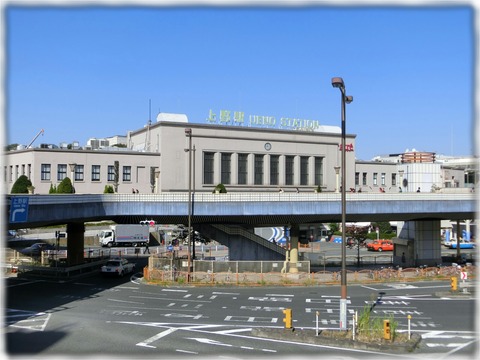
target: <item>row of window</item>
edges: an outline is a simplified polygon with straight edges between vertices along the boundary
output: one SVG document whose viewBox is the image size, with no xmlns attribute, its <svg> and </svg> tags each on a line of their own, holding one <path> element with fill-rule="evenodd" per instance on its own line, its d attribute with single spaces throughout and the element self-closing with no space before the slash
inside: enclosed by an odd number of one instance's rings
<svg viewBox="0 0 480 360">
<path fill-rule="evenodd" d="M 85 181 L 85 166 L 80 164 L 75 164 L 73 176 L 74 181 Z M 91 182 L 97 182 L 101 181 L 101 165 L 91 165 L 90 178 Z M 41 181 L 51 181 L 51 164 L 41 164 Z M 67 164 L 57 164 L 57 181 L 61 181 L 67 177 Z M 122 181 L 126 182 L 130 182 L 132 179 L 132 166 L 122 166 Z M 107 181 L 115 181 L 115 167 L 112 165 L 107 165 Z"/>
<path fill-rule="evenodd" d="M 233 153 L 220 153 L 220 182 L 224 184 L 232 184 L 245 185 L 249 184 L 249 161 L 253 163 L 253 177 L 252 181 L 254 185 L 296 185 L 294 175 L 297 171 L 296 166 L 299 171 L 299 185 L 323 185 L 323 171 L 324 157 L 284 155 L 271 155 L 257 154 L 237 153 L 235 157 Z M 203 183 L 207 185 L 215 182 L 215 152 L 203 152 Z M 268 170 L 268 174 L 264 173 Z M 235 175 L 235 179 L 231 178 Z"/>
<path fill-rule="evenodd" d="M 373 172 L 373 185 L 376 186 L 381 185 L 379 186 L 385 186 L 386 184 L 386 173 L 381 173 L 380 176 L 380 184 L 379 184 L 378 180 L 379 174 L 375 172 L 374 174 Z M 396 186 L 397 184 L 397 180 L 396 173 L 392 173 L 391 176 L 391 186 Z M 364 172 L 363 174 L 362 172 L 362 185 L 364 186 L 368 185 L 367 180 L 368 173 Z M 360 173 L 356 171 L 355 176 L 355 185 L 358 186 L 360 185 Z"/>
<path fill-rule="evenodd" d="M 25 175 L 29 178 L 31 178 L 31 166 L 29 163 L 27 169 L 25 165 L 15 166 L 15 174 L 14 171 L 14 167 L 10 165 L 9 170 L 8 181 L 12 182 L 17 179 L 21 175 Z M 52 181 L 52 164 L 41 164 L 41 181 Z M 76 164 L 74 168 L 73 179 L 81 182 L 85 180 L 85 166 L 83 165 Z M 57 180 L 59 182 L 68 177 L 68 164 L 57 164 Z M 92 165 L 91 167 L 90 178 L 92 182 L 97 182 L 101 181 L 101 165 Z M 132 179 L 132 166 L 122 166 L 122 180 L 129 183 Z M 107 181 L 115 182 L 115 168 L 112 164 L 107 167 Z M 5 181 L 7 181 L 7 167 L 5 167 Z"/>
</svg>

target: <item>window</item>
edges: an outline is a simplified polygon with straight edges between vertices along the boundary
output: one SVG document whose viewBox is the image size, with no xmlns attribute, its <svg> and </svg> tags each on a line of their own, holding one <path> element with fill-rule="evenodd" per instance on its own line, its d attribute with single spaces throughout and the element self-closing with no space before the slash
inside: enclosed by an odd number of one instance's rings
<svg viewBox="0 0 480 360">
<path fill-rule="evenodd" d="M 41 164 L 41 180 L 44 181 L 50 181 L 51 179 L 51 165 L 49 164 Z"/>
<path fill-rule="evenodd" d="M 301 156 L 300 159 L 300 185 L 308 185 L 308 166 L 309 158 L 306 156 Z"/>
<path fill-rule="evenodd" d="M 384 186 L 385 186 L 386 182 L 386 175 L 385 173 L 381 173 L 381 185 Z"/>
<path fill-rule="evenodd" d="M 285 159 L 285 184 L 288 185 L 293 185 L 294 175 L 294 156 L 286 156 Z"/>
<path fill-rule="evenodd" d="M 75 165 L 75 177 L 74 175 L 75 181 L 82 181 L 84 180 L 83 176 L 84 172 L 84 166 L 82 165 Z"/>
<path fill-rule="evenodd" d="M 314 162 L 315 160 L 315 165 L 314 163 L 315 169 L 314 168 L 315 173 L 315 185 L 318 186 L 322 186 L 323 184 L 323 157 L 315 157 Z"/>
<path fill-rule="evenodd" d="M 238 184 L 242 185 L 246 185 L 247 183 L 247 174 L 248 158 L 248 154 L 238 154 Z"/>
<path fill-rule="evenodd" d="M 204 160 L 203 169 L 204 167 L 203 182 L 205 184 L 213 184 L 214 180 L 214 153 L 212 152 L 205 152 L 203 162 Z"/>
<path fill-rule="evenodd" d="M 378 185 L 378 173 L 373 173 L 373 185 L 376 186 Z"/>
<path fill-rule="evenodd" d="M 262 185 L 263 183 L 263 177 L 264 173 L 263 171 L 264 159 L 264 155 L 255 155 L 254 162 L 254 184 L 257 185 Z"/>
<path fill-rule="evenodd" d="M 357 171 L 355 174 L 355 185 L 358 186 L 359 184 L 359 179 L 360 175 Z"/>
<path fill-rule="evenodd" d="M 115 180 L 115 167 L 113 165 L 109 165 L 107 169 L 107 181 L 112 182 L 116 181 Z"/>
<path fill-rule="evenodd" d="M 279 185 L 279 155 L 271 155 L 270 158 L 270 185 Z"/>
<path fill-rule="evenodd" d="M 125 182 L 130 182 L 132 181 L 131 176 L 131 166 L 123 166 L 122 169 L 122 180 Z"/>
<path fill-rule="evenodd" d="M 221 156 L 221 183 L 226 184 L 230 184 L 231 182 L 231 153 L 222 153 Z"/>
<path fill-rule="evenodd" d="M 362 176 L 362 185 L 366 186 L 367 184 L 367 173 L 363 173 Z"/>
<path fill-rule="evenodd" d="M 57 167 L 57 180 L 60 181 L 61 181 L 67 177 L 67 164 L 58 164 Z"/>
<path fill-rule="evenodd" d="M 100 181 L 100 165 L 92 165 L 92 170 L 91 181 Z"/>
<path fill-rule="evenodd" d="M 397 184 L 396 177 L 396 173 L 393 173 L 392 176 L 391 180 L 392 184 L 392 186 L 396 186 Z"/>
</svg>

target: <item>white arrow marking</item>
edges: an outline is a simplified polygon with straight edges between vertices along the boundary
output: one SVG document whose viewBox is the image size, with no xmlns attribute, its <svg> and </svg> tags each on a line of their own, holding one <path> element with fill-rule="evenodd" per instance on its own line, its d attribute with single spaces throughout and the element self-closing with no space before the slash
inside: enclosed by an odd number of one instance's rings
<svg viewBox="0 0 480 360">
<path fill-rule="evenodd" d="M 203 338 L 186 338 L 188 339 L 198 341 L 198 342 L 213 345 L 229 347 L 232 347 L 232 345 L 230 344 L 221 343 L 221 342 L 215 340 Z"/>
<path fill-rule="evenodd" d="M 19 209 L 15 209 L 12 213 L 12 222 L 16 221 L 15 220 L 16 215 L 17 213 L 21 213 L 25 212 L 26 209 L 25 208 L 21 208 Z"/>
</svg>

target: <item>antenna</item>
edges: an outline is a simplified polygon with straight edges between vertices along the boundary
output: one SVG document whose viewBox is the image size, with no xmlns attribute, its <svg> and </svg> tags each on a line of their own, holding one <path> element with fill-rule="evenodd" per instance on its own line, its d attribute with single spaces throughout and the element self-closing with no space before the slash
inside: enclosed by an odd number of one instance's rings
<svg viewBox="0 0 480 360">
<path fill-rule="evenodd" d="M 151 125 L 151 99 L 149 99 L 149 117 L 148 124 Z"/>
<path fill-rule="evenodd" d="M 151 99 L 149 99 L 149 119 L 147 125 L 146 138 L 145 140 L 144 151 L 150 151 L 150 127 L 152 122 L 151 121 Z"/>
<path fill-rule="evenodd" d="M 41 129 L 39 133 L 37 133 L 37 134 L 28 145 L 27 148 L 31 148 L 30 147 L 33 143 L 40 135 L 41 133 L 43 136 L 44 130 L 45 129 Z"/>
</svg>

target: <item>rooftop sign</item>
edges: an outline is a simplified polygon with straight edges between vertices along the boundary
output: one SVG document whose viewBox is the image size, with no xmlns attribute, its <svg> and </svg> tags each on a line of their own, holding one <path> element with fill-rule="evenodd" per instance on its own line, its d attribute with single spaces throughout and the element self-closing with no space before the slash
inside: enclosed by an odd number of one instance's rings
<svg viewBox="0 0 480 360">
<path fill-rule="evenodd" d="M 206 119 L 207 123 L 214 124 L 237 126 L 272 128 L 276 128 L 306 131 L 312 131 L 339 132 L 339 128 L 332 126 L 321 126 L 318 120 L 307 120 L 303 119 L 282 117 L 278 120 L 272 116 L 250 115 L 246 119 L 244 112 L 225 110 L 220 110 L 218 116 L 211 109 L 207 118 Z"/>
</svg>

